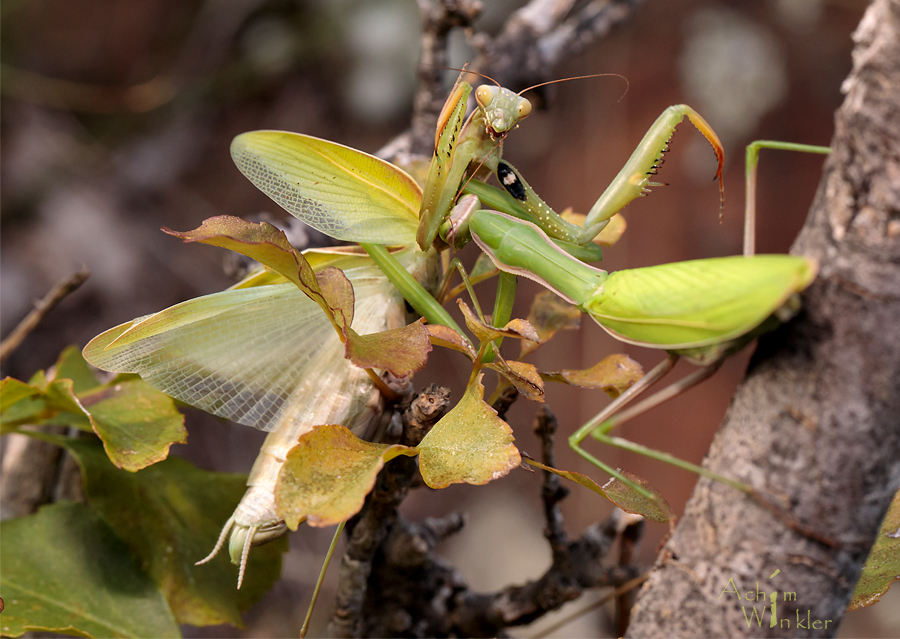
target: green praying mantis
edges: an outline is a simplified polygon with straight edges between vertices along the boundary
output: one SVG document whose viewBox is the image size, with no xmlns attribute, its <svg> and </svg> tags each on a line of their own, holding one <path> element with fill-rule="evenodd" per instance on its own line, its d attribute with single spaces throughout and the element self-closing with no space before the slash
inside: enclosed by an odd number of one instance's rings
<svg viewBox="0 0 900 639">
<path fill-rule="evenodd" d="M 829 147 L 761 140 L 748 145 L 746 157 L 746 202 L 743 256 L 683 262 L 608 274 L 579 262 L 559 249 L 538 226 L 492 211 L 477 211 L 469 224 L 476 242 L 501 270 L 531 278 L 584 311 L 612 336 L 625 342 L 669 351 L 669 356 L 568 438 L 571 447 L 590 462 L 617 477 L 615 471 L 580 446 L 589 434 L 602 442 L 664 461 L 747 492 L 751 488 L 664 453 L 607 435 L 613 428 L 684 391 L 715 373 L 725 358 L 794 316 L 799 308 L 799 293 L 814 280 L 818 265 L 808 258 L 785 255 L 754 256 L 755 189 L 758 155 L 761 148 L 828 154 Z M 652 396 L 626 412 L 618 412 L 670 371 L 681 356 L 701 368 Z M 642 487 L 634 487 L 649 497 Z"/>
<path fill-rule="evenodd" d="M 530 110 L 526 99 L 498 87 L 482 86 L 475 92 L 480 107 L 467 123 L 463 121 L 468 84 L 461 83 L 450 98 L 438 129 L 436 151 L 424 194 L 401 169 L 354 149 L 298 134 L 261 130 L 236 137 L 231 154 L 243 173 L 288 212 L 334 238 L 360 243 L 369 256 L 343 266 L 356 291 L 357 318 L 383 314 L 363 305 L 372 296 L 396 311 L 402 297 L 432 324 L 444 324 L 462 333 L 432 294 L 437 248 L 464 243 L 468 231 L 503 272 L 534 278 L 578 305 L 619 338 L 672 352 L 705 363 L 717 360 L 770 325 L 814 275 L 814 266 L 802 258 L 725 258 L 619 272 L 608 275 L 557 249 L 558 245 L 576 254 L 590 242 L 620 208 L 649 189 L 656 162 L 676 124 L 687 115 L 712 144 L 720 163 L 717 175 L 721 183 L 722 151 L 712 130 L 689 106 L 669 107 L 652 127 L 626 165 L 590 211 L 583 226 L 572 225 L 547 207 L 511 165 L 501 160 L 498 143 Z M 271 490 L 292 440 L 321 423 L 359 424 L 372 409 L 373 385 L 337 354 L 333 333 L 321 311 L 283 280 L 250 281 L 228 291 L 191 301 L 107 331 L 85 347 L 85 358 L 102 369 L 138 373 L 159 389 L 209 411 L 272 432 L 248 482 L 251 488 L 225 527 L 210 558 L 231 534 L 230 555 L 243 569 L 249 548 L 285 532 L 284 524 L 271 507 Z M 708 275 L 722 267 L 753 293 L 738 311 L 722 287 L 711 287 Z M 471 191 L 512 217 L 483 210 L 459 217 L 452 206 L 461 190 Z M 326 415 L 304 408 L 317 400 L 302 389 L 325 376 L 329 382 L 311 384 L 341 400 Z M 579 430 L 569 442 L 592 462 L 639 491 L 648 491 L 582 451 L 580 442 L 601 423 L 596 419 Z M 597 417 L 604 419 L 666 372 L 658 366 Z M 486 186 L 478 179 L 486 168 L 496 174 L 507 193 Z M 399 321 L 380 319 L 359 332 L 376 332 Z M 396 257 L 386 246 L 405 246 Z M 494 310 L 494 326 L 504 313 Z M 674 285 L 681 296 L 666 293 Z M 653 316 L 653 306 L 666 311 Z"/>
<path fill-rule="evenodd" d="M 816 264 L 806 258 L 787 256 L 752 256 L 753 213 L 748 209 L 744 257 L 701 260 L 609 273 L 590 267 L 560 248 L 569 243 L 584 247 L 630 201 L 648 191 L 659 160 L 676 125 L 687 116 L 714 148 L 719 164 L 716 175 L 722 191 L 723 150 L 714 131 L 703 118 L 687 105 L 670 106 L 654 123 L 621 171 L 587 214 L 581 228 L 567 222 L 547 206 L 513 167 L 500 159 L 498 142 L 532 111 L 528 100 L 502 87 L 483 85 L 475 92 L 478 108 L 462 126 L 460 105 L 472 88 L 459 81 L 441 116 L 437 137 L 439 142 L 428 179 L 417 238 L 421 247 L 437 238 L 458 243 L 464 227 L 502 272 L 532 279 L 578 307 L 618 340 L 669 351 L 668 357 L 568 439 L 572 448 L 589 461 L 648 497 L 653 496 L 583 449 L 581 445 L 588 433 L 606 443 L 639 452 L 716 479 L 746 491 L 748 487 L 671 456 L 607 435 L 615 426 L 713 375 L 726 357 L 794 315 L 800 302 L 797 295 L 815 278 Z M 518 218 L 485 210 L 476 211 L 466 220 L 454 220 L 448 211 L 447 196 L 467 173 L 476 176 L 487 167 L 525 211 L 510 209 Z M 693 374 L 642 402 L 627 413 L 618 412 L 671 370 L 681 356 L 701 367 Z M 460 139 L 456 148 L 441 148 L 440 140 Z M 777 147 L 822 152 L 821 148 L 791 145 Z M 440 184 L 443 188 L 438 195 L 430 193 L 429 187 Z M 748 168 L 756 162 L 748 154 Z"/>
<path fill-rule="evenodd" d="M 568 442 L 576 452 L 616 478 L 620 474 L 580 447 L 587 434 L 607 443 L 654 457 L 745 490 L 742 485 L 675 458 L 606 434 L 615 426 L 707 378 L 718 369 L 723 359 L 793 316 L 799 307 L 797 296 L 816 276 L 816 264 L 809 259 L 786 255 L 740 256 L 688 261 L 610 273 L 586 265 L 557 248 L 538 226 L 496 212 L 481 210 L 474 213 L 469 226 L 475 241 L 501 270 L 532 279 L 578 307 L 616 339 L 641 346 L 667 350 L 670 356 L 615 400 L 606 409 L 571 435 Z M 672 369 L 680 356 L 702 367 L 683 380 L 648 399 L 629 413 L 609 418 Z"/>
</svg>

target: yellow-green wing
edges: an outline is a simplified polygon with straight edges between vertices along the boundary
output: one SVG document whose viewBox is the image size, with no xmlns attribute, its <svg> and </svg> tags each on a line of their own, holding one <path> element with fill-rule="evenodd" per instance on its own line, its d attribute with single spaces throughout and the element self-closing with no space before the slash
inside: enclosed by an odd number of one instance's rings
<svg viewBox="0 0 900 639">
<path fill-rule="evenodd" d="M 148 383 L 175 398 L 222 417 L 268 432 L 281 424 L 303 423 L 310 409 L 310 395 L 316 388 L 345 397 L 349 416 L 363 408 L 354 404 L 367 402 L 368 375 L 343 357 L 343 345 L 318 305 L 291 283 L 230 290 L 190 300 L 155 314 L 116 327 L 94 338 L 83 351 L 87 361 L 107 371 L 138 373 Z M 403 324 L 403 299 L 374 265 L 347 270 L 356 294 L 356 310 L 353 328 L 362 335 Z"/>
<path fill-rule="evenodd" d="M 815 276 L 816 266 L 810 259 L 786 255 L 765 255 L 749 257 L 738 256 L 689 261 L 621 271 L 611 273 L 601 289 L 582 306 L 600 325 L 621 340 L 652 347 L 671 349 L 705 346 L 738 337 L 752 330 L 787 301 L 790 296 L 806 287 Z"/>
<path fill-rule="evenodd" d="M 409 175 L 392 164 L 352 148 L 301 134 L 275 131 L 254 131 L 237 136 L 231 144 L 232 157 L 240 170 L 251 182 L 294 216 L 327 235 L 340 240 L 381 244 L 410 244 L 415 240 L 422 190 Z"/>
</svg>

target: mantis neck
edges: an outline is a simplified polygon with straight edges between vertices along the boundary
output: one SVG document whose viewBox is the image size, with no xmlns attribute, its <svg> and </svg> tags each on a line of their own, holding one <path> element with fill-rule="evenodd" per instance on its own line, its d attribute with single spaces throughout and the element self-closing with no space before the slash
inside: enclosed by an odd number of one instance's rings
<svg viewBox="0 0 900 639">
<path fill-rule="evenodd" d="M 603 284 L 608 276 L 607 272 L 590 266 L 573 257 L 558 247 L 535 225 L 500 213 L 482 210 L 475 213 L 469 224 L 474 240 L 488 255 L 500 270 L 531 279 L 550 289 L 571 303 L 580 306 L 589 299 Z"/>
</svg>

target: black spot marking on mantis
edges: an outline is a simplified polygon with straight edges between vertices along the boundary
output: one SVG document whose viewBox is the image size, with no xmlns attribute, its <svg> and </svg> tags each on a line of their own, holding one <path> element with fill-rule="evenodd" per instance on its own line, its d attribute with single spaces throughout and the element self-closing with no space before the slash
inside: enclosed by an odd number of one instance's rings
<svg viewBox="0 0 900 639">
<path fill-rule="evenodd" d="M 499 162 L 497 170 L 497 176 L 500 182 L 510 195 L 520 201 L 526 201 L 526 193 L 521 181 L 511 166 L 503 162 Z"/>
</svg>

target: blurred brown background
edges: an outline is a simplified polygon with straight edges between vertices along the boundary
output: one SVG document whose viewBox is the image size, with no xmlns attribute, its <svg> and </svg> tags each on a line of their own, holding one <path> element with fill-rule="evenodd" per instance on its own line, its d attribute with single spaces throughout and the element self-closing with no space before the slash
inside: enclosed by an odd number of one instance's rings
<svg viewBox="0 0 900 639">
<path fill-rule="evenodd" d="M 66 344 L 82 344 L 107 327 L 229 285 L 221 249 L 183 244 L 159 232 L 160 225 L 186 231 L 212 215 L 284 214 L 239 174 L 227 153 L 231 137 L 246 130 L 272 128 L 303 132 L 374 152 L 407 127 L 418 48 L 418 13 L 414 2 L 243 0 L 233 2 L 166 0 L 122 3 L 111 0 L 8 0 L 2 4 L 2 302 L 0 317 L 4 336 L 53 283 L 85 264 L 93 271 L 89 281 L 55 310 L 4 365 L 3 374 L 22 378 L 50 365 Z M 603 268 L 613 269 L 740 253 L 743 203 L 743 145 L 760 138 L 828 145 L 842 81 L 850 69 L 851 34 L 866 4 L 855 0 L 769 0 L 756 2 L 687 0 L 646 2 L 630 23 L 559 68 L 557 77 L 607 72 L 625 75 L 630 87 L 612 77 L 561 84 L 549 92 L 547 109 L 535 112 L 507 142 L 504 153 L 553 207 L 586 211 L 625 161 L 646 129 L 666 106 L 686 101 L 704 115 L 721 136 L 727 151 L 725 221 L 718 225 L 714 156 L 702 137 L 684 124 L 676 135 L 659 179 L 669 184 L 625 209 L 629 228 L 619 245 L 607 250 Z M 457 486 L 440 492 L 417 491 L 403 507 L 411 519 L 465 509 L 470 525 L 443 549 L 475 587 L 489 589 L 539 574 L 550 558 L 542 537 L 538 476 L 520 470 L 486 487 Z M 701 460 L 750 353 L 732 358 L 715 377 L 686 395 L 624 426 L 621 435 L 695 462 Z M 820 177 L 822 157 L 763 151 L 759 177 L 758 252 L 786 252 L 800 227 Z M 188 636 L 290 636 L 296 634 L 331 531 L 306 530 L 293 534 L 282 581 L 247 617 L 249 629 L 186 629 Z M 247 473 L 263 434 L 195 412 L 189 413 L 190 445 L 174 450 L 205 468 Z M 560 335 L 532 360 L 542 369 L 588 367 L 610 352 L 627 352 L 649 368 L 663 353 L 623 346 L 586 321 L 581 331 Z M 607 449 L 594 449 L 604 460 L 647 478 L 680 512 L 696 478 L 656 462 Z M 559 416 L 561 435 L 566 435 L 605 405 L 605 396 L 567 388 L 552 388 L 548 400 Z M 842 636 L 892 637 L 897 625 L 896 587 L 891 602 L 847 616 Z M 563 507 L 572 536 L 606 515 L 611 507 L 586 490 L 575 489 Z M 461 392 L 467 374 L 457 358 L 440 353 L 418 377 L 417 387 L 436 380 Z M 538 449 L 530 430 L 534 408 L 521 399 L 510 415 L 520 447 L 536 456 Z M 491 2 L 477 28 L 491 33 L 520 2 Z M 561 636 L 596 636 L 603 624 L 596 614 L 558 631 Z M 644 539 L 642 561 L 650 563 L 666 528 L 651 524 Z M 558 465 L 604 479 L 560 444 Z M 459 33 L 451 56 L 456 66 L 474 57 Z M 323 620 L 331 603 L 326 592 L 317 611 Z M 527 293 L 516 315 L 527 314 Z"/>
</svg>

